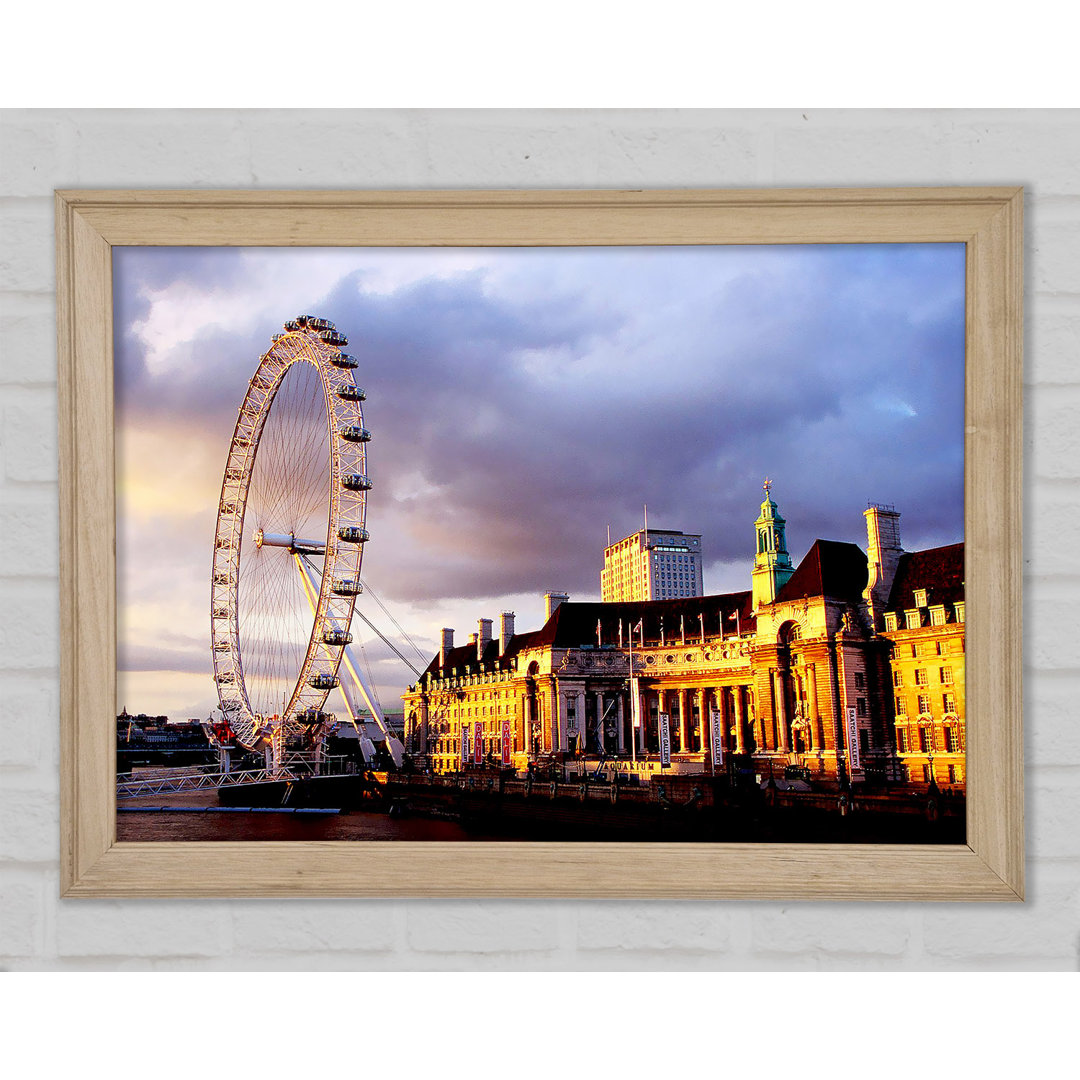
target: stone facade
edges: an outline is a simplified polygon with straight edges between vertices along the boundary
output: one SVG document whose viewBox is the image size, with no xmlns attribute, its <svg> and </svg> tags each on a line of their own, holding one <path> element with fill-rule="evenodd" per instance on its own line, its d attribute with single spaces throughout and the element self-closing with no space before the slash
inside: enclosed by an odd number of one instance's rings
<svg viewBox="0 0 1080 1080">
<path fill-rule="evenodd" d="M 540 630 L 491 638 L 488 619 L 464 646 L 453 648 L 451 631 L 443 630 L 443 648 L 405 697 L 407 749 L 437 772 L 460 769 L 463 728 L 469 733 L 469 763 L 502 764 L 502 734 L 508 735 L 509 763 L 516 769 L 585 757 L 600 771 L 712 773 L 734 755 L 760 775 L 779 777 L 792 765 L 821 780 L 938 782 L 958 789 L 964 786 L 963 544 L 906 554 L 899 545 L 899 515 L 890 507 L 872 506 L 866 511 L 869 558 L 857 545 L 817 539 L 796 568 L 787 556 L 784 521 L 767 491 L 756 524 L 757 550 L 751 591 L 666 600 L 572 603 L 562 594 L 548 594 L 548 618 Z M 671 761 L 661 764 L 661 714 L 668 715 Z"/>
</svg>

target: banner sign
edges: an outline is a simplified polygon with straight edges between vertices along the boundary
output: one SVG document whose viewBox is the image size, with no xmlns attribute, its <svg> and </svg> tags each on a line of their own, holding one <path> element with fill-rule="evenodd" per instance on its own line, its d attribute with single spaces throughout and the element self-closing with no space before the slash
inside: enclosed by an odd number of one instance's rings
<svg viewBox="0 0 1080 1080">
<path fill-rule="evenodd" d="M 641 710 L 640 693 L 638 687 L 638 680 L 635 678 L 631 680 L 631 707 L 632 725 L 634 729 L 640 729 L 641 725 Z"/>
<path fill-rule="evenodd" d="M 478 765 L 483 763 L 483 752 L 482 725 L 476 722 L 474 732 L 474 762 Z"/>
<path fill-rule="evenodd" d="M 712 750 L 714 768 L 723 763 L 724 751 L 724 742 L 722 726 L 722 713 L 718 710 L 712 710 L 710 714 L 710 743 Z"/>
<path fill-rule="evenodd" d="M 470 740 L 469 725 L 462 723 L 461 730 L 461 744 L 460 755 L 462 767 L 469 762 L 470 755 Z"/>
<path fill-rule="evenodd" d="M 511 764 L 511 745 L 510 722 L 508 718 L 502 720 L 501 731 L 501 761 L 504 766 Z"/>
<path fill-rule="evenodd" d="M 847 731 L 849 763 L 852 770 L 860 767 L 858 730 L 856 709 L 849 707 L 847 711 Z"/>
<path fill-rule="evenodd" d="M 662 711 L 659 715 L 659 732 L 661 763 L 665 767 L 671 764 L 670 718 L 668 713 Z"/>
</svg>

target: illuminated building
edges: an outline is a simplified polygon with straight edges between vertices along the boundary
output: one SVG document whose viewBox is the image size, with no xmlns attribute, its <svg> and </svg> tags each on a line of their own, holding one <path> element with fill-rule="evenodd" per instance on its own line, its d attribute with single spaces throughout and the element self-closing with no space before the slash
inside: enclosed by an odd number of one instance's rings
<svg viewBox="0 0 1080 1080">
<path fill-rule="evenodd" d="M 469 728 L 471 761 L 479 724 L 482 760 L 498 764 L 504 721 L 514 769 L 585 755 L 600 771 L 713 773 L 732 760 L 761 777 L 782 777 L 792 769 L 811 780 L 866 782 L 927 782 L 964 787 L 964 699 L 963 544 L 908 554 L 900 546 L 899 513 L 875 504 L 866 509 L 867 553 L 855 544 L 817 539 L 796 567 L 787 552 L 785 524 L 767 487 L 755 528 L 755 558 L 750 590 L 719 595 L 574 603 L 564 593 L 547 595 L 546 621 L 539 630 L 517 635 L 512 614 L 503 613 L 498 639 L 491 636 L 491 621 L 484 619 L 467 645 L 454 646 L 452 630 L 443 630 L 443 647 L 405 697 L 407 748 L 438 772 L 459 769 L 463 727 Z M 660 717 L 669 717 L 671 763 L 660 761 Z"/>
</svg>

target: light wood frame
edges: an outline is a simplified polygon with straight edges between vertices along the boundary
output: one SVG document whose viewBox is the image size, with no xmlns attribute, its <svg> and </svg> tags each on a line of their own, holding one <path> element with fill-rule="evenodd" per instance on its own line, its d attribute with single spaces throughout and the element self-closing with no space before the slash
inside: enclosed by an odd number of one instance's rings
<svg viewBox="0 0 1080 1080">
<path fill-rule="evenodd" d="M 61 892 L 63 896 L 266 896 L 585 897 L 898 900 L 1018 900 L 1023 898 L 1024 856 L 1021 666 L 1021 524 L 1022 190 L 1016 187 L 864 190 L 440 192 L 62 191 L 56 193 L 60 472 L 61 676 Z M 111 249 L 113 245 L 250 246 L 415 246 L 764 244 L 768 243 L 964 242 L 967 246 L 966 381 L 966 561 L 968 758 L 967 845 L 919 845 L 282 842 L 117 843 L 115 837 L 115 707 L 116 641 Z"/>
</svg>

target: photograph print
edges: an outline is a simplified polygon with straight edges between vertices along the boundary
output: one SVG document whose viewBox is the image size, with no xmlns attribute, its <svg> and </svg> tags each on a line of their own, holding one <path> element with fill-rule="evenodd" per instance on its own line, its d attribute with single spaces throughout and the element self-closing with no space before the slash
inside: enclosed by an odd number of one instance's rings
<svg viewBox="0 0 1080 1080">
<path fill-rule="evenodd" d="M 116 751 L 118 840 L 560 841 L 963 844 L 966 824 L 964 556 L 965 245 L 936 243 L 642 247 L 363 248 L 123 247 L 113 248 L 118 644 Z"/>
</svg>

